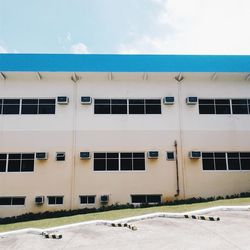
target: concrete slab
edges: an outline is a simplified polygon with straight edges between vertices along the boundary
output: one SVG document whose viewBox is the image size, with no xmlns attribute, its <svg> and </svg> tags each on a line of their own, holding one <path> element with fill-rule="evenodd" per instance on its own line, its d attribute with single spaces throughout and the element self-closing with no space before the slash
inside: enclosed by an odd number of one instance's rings
<svg viewBox="0 0 250 250">
<path fill-rule="evenodd" d="M 23 233 L 24 234 L 3 236 L 0 240 L 0 250 L 14 249 L 23 250 L 68 249 L 95 249 L 110 250 L 141 249 L 145 250 L 150 249 L 190 249 L 194 250 L 199 249 L 225 249 L 229 250 L 234 249 L 248 250 L 250 246 L 249 227 L 250 229 L 250 211 L 219 211 L 206 214 L 210 216 L 218 216 L 222 219 L 219 221 L 206 221 L 178 218 L 155 218 L 134 222 L 138 229 L 137 231 L 133 231 L 127 228 L 120 228 L 107 226 L 98 224 L 98 225 L 91 224 L 87 225 L 68 228 L 58 230 L 64 237 L 58 240 L 54 239 L 46 239 L 39 235 Z"/>
</svg>

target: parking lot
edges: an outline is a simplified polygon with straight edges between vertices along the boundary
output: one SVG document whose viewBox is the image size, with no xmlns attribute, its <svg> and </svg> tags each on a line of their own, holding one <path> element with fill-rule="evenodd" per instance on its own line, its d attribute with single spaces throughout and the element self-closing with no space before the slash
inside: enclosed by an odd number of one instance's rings
<svg viewBox="0 0 250 250">
<path fill-rule="evenodd" d="M 214 212 L 208 216 L 219 216 L 221 221 L 205 221 L 192 219 L 176 218 L 160 218 L 148 219 L 130 224 L 135 225 L 139 230 L 133 231 L 127 228 L 113 227 L 102 225 L 89 225 L 79 226 L 71 228 L 58 230 L 57 232 L 63 235 L 63 239 L 45 239 L 42 235 L 28 234 L 11 235 L 0 237 L 0 250 L 11 249 L 26 250 L 68 249 L 110 249 L 117 249 L 121 250 L 126 249 L 151 249 L 220 249 L 242 249 L 250 250 L 250 238 L 249 234 L 250 226 L 250 211 L 224 211 L 222 212 Z"/>
</svg>

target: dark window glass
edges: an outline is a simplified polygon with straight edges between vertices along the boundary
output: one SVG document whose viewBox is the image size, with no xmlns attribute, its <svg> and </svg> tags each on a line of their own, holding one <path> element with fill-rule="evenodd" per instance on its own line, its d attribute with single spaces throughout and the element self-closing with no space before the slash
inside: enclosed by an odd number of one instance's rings
<svg viewBox="0 0 250 250">
<path fill-rule="evenodd" d="M 94 109 L 94 113 L 97 114 L 110 114 L 111 110 L 110 109 L 110 105 L 95 105 Z"/>
<path fill-rule="evenodd" d="M 233 99 L 232 102 L 232 108 L 233 114 L 248 114 L 248 110 L 247 99 Z"/>
<path fill-rule="evenodd" d="M 233 153 L 230 153 L 226 154 L 228 155 L 228 169 L 231 170 L 240 170 L 240 166 L 239 153 L 231 152 Z"/>
<path fill-rule="evenodd" d="M 114 114 L 127 114 L 127 100 L 125 99 L 112 99 L 111 102 L 112 106 L 111 107 L 111 113 Z"/>
<path fill-rule="evenodd" d="M 151 99 L 147 99 L 146 101 L 145 99 L 146 109 L 146 114 L 161 114 L 161 100 Z"/>
<path fill-rule="evenodd" d="M 250 115 L 250 99 L 248 99 L 248 112 Z"/>
<path fill-rule="evenodd" d="M 109 104 L 109 106 L 111 102 L 110 99 L 95 99 L 95 104 Z"/>
<path fill-rule="evenodd" d="M 3 107 L 2 103 L 2 99 L 0 99 L 0 114 L 2 114 L 2 105 Z"/>
<path fill-rule="evenodd" d="M 215 109 L 214 100 L 212 99 L 203 99 L 199 100 L 199 113 L 202 114 L 215 114 Z"/>
<path fill-rule="evenodd" d="M 199 99 L 199 104 L 204 105 L 214 105 L 214 99 Z"/>
<path fill-rule="evenodd" d="M 3 114 L 19 114 L 20 100 L 18 99 L 4 99 L 3 102 Z"/>
<path fill-rule="evenodd" d="M 121 153 L 121 158 L 132 158 L 132 153 Z"/>
<path fill-rule="evenodd" d="M 132 203 L 146 203 L 146 195 L 131 195 Z"/>
<path fill-rule="evenodd" d="M 55 105 L 55 99 L 39 99 L 39 104 L 42 105 L 47 104 L 51 104 Z"/>
<path fill-rule="evenodd" d="M 147 195 L 147 203 L 161 203 L 161 195 Z"/>
<path fill-rule="evenodd" d="M 38 112 L 38 105 L 22 105 L 21 114 L 37 114 Z"/>
<path fill-rule="evenodd" d="M 133 153 L 133 158 L 144 158 L 145 156 L 145 154 L 143 153 Z"/>
<path fill-rule="evenodd" d="M 21 168 L 21 162 L 20 158 L 19 160 L 10 160 L 9 158 L 8 165 L 8 172 L 20 172 Z"/>
<path fill-rule="evenodd" d="M 55 114 L 55 105 L 48 105 L 42 104 L 44 105 L 39 105 L 38 112 L 38 114 Z"/>
<path fill-rule="evenodd" d="M 125 159 L 121 159 L 121 170 L 125 171 L 129 171 L 133 170 L 132 163 L 132 157 L 131 159 L 123 158 Z"/>
<path fill-rule="evenodd" d="M 145 159 L 133 159 L 133 170 L 145 170 Z"/>
<path fill-rule="evenodd" d="M 11 197 L 0 197 L 0 205 L 11 205 Z"/>
<path fill-rule="evenodd" d="M 203 166 L 203 170 L 215 170 L 214 163 L 214 159 L 212 158 L 213 159 L 209 159 L 203 158 L 202 161 Z"/>
<path fill-rule="evenodd" d="M 250 158 L 246 159 L 248 158 L 241 158 L 241 170 L 250 170 Z"/>
<path fill-rule="evenodd" d="M 130 99 L 129 102 L 129 114 L 145 114 L 145 109 L 144 100 L 136 99 Z"/>
<path fill-rule="evenodd" d="M 22 154 L 22 159 L 34 159 L 34 154 L 32 153 L 30 154 Z"/>
<path fill-rule="evenodd" d="M 216 108 L 216 114 L 228 114 L 232 113 L 230 111 L 230 100 L 226 99 L 217 99 L 215 100 Z"/>
<path fill-rule="evenodd" d="M 241 158 L 250 158 L 250 153 L 246 152 L 241 152 L 240 155 Z"/>
<path fill-rule="evenodd" d="M 30 172 L 34 171 L 34 160 L 25 160 L 23 159 L 21 163 L 21 171 L 24 172 Z"/>
<path fill-rule="evenodd" d="M 0 159 L 0 172 L 6 172 L 6 160 L 4 160 Z"/>
<path fill-rule="evenodd" d="M 105 158 L 106 157 L 106 153 L 94 153 L 94 158 Z"/>
<path fill-rule="evenodd" d="M 9 159 L 21 159 L 21 154 L 9 154 Z"/>
<path fill-rule="evenodd" d="M 119 160 L 117 159 L 107 159 L 107 171 L 118 171 L 119 169 Z"/>
<path fill-rule="evenodd" d="M 87 196 L 80 196 L 80 203 L 83 204 L 87 204 L 88 202 Z"/>
<path fill-rule="evenodd" d="M 24 205 L 25 203 L 25 198 L 23 197 L 13 197 L 12 200 L 12 205 Z"/>
<path fill-rule="evenodd" d="M 214 154 L 209 152 L 210 153 L 206 152 L 203 152 L 202 155 L 203 158 L 213 158 L 214 156 Z"/>
<path fill-rule="evenodd" d="M 63 204 L 63 197 L 56 197 L 56 204 Z"/>
<path fill-rule="evenodd" d="M 95 202 L 95 196 L 88 196 L 88 203 L 90 204 L 94 204 Z"/>
<path fill-rule="evenodd" d="M 215 166 L 216 170 L 227 170 L 226 163 L 226 159 L 215 159 Z"/>
<path fill-rule="evenodd" d="M 48 197 L 48 204 L 55 204 L 56 200 L 57 199 L 53 196 L 54 197 Z"/>
<path fill-rule="evenodd" d="M 119 153 L 107 153 L 107 158 L 113 158 L 118 159 L 119 157 Z"/>
<path fill-rule="evenodd" d="M 106 159 L 94 159 L 94 171 L 105 171 L 106 169 Z"/>
</svg>

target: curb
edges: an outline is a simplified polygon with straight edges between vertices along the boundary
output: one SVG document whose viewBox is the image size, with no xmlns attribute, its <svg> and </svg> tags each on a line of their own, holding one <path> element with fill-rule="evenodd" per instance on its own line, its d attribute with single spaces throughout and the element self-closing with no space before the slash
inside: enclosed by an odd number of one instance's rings
<svg viewBox="0 0 250 250">
<path fill-rule="evenodd" d="M 179 213 L 166 213 L 162 212 L 149 214 L 138 216 L 130 217 L 122 219 L 112 221 L 100 220 L 96 220 L 90 221 L 71 224 L 55 227 L 44 229 L 30 228 L 0 233 L 0 237 L 8 236 L 12 235 L 28 233 L 32 234 L 36 234 L 40 235 L 46 230 L 47 233 L 59 230 L 66 229 L 79 226 L 90 225 L 101 225 L 115 223 L 127 223 L 139 221 L 147 219 L 157 218 L 161 217 L 168 218 L 184 218 L 185 214 L 189 216 L 195 214 L 199 215 L 204 214 L 211 212 L 222 211 L 249 211 L 250 207 L 250 205 L 245 205 L 247 206 L 221 206 L 204 209 L 192 211 L 191 212 Z"/>
<path fill-rule="evenodd" d="M 200 220 L 215 221 L 220 221 L 220 218 L 218 217 L 213 217 L 203 216 L 189 215 L 184 215 L 184 218 L 196 219 Z"/>
</svg>

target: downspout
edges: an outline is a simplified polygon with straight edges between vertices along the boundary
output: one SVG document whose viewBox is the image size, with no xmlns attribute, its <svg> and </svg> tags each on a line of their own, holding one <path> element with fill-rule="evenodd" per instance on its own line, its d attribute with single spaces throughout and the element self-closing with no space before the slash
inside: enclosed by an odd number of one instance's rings
<svg viewBox="0 0 250 250">
<path fill-rule="evenodd" d="M 177 185 L 176 194 L 173 196 L 178 197 L 180 192 L 179 185 L 179 175 L 178 160 L 178 156 L 177 147 L 177 143 L 176 139 L 174 143 L 175 149 L 175 153 L 176 169 L 176 181 Z"/>
</svg>

